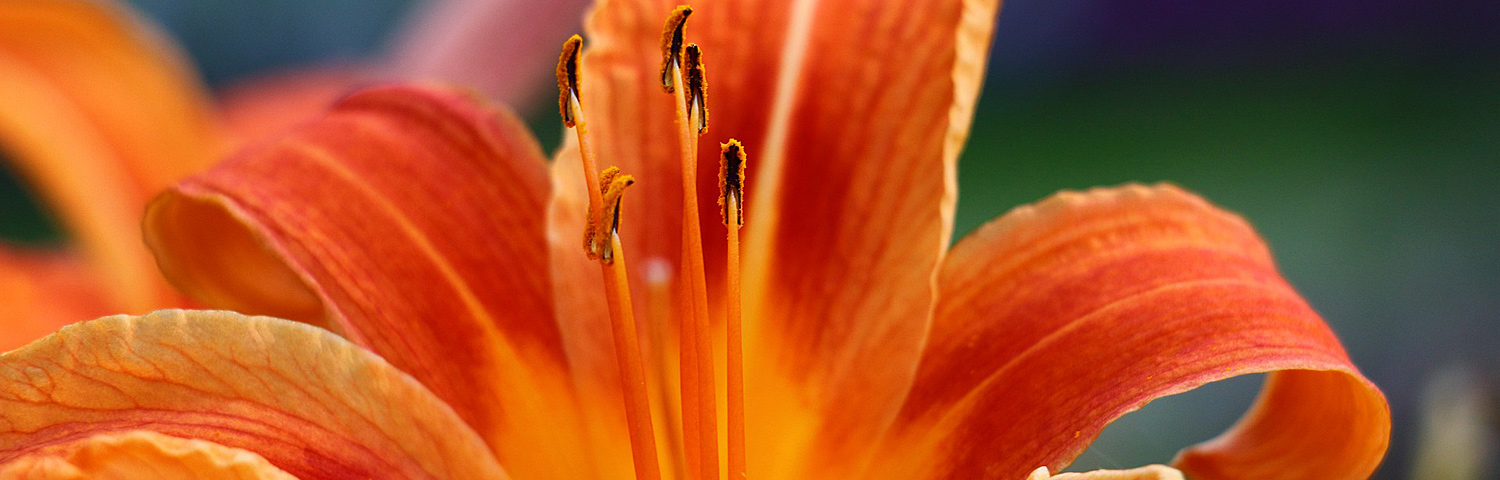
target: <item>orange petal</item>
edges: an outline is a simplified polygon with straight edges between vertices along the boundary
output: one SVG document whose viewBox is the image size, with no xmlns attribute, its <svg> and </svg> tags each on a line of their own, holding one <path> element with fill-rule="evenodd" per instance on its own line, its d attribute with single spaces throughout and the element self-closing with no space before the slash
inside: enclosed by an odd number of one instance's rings
<svg viewBox="0 0 1500 480">
<path fill-rule="evenodd" d="M 138 220 L 142 207 L 155 191 L 212 160 L 220 144 L 205 93 L 179 55 L 144 24 L 110 3 L 57 0 L 19 0 L 0 3 L 0 91 L 5 92 L 6 106 L 0 110 L 0 145 L 25 175 L 44 193 L 106 280 L 107 294 L 117 309 L 141 311 L 161 306 L 166 290 L 139 239 Z"/>
<path fill-rule="evenodd" d="M 702 47 L 711 91 L 708 97 L 712 136 L 740 138 L 751 152 L 745 251 L 747 390 L 772 397 L 751 399 L 751 463 L 779 463 L 750 469 L 781 471 L 812 448 L 825 453 L 815 463 L 847 458 L 892 419 L 911 378 L 932 301 L 935 270 L 949 240 L 953 213 L 955 160 L 966 135 L 985 60 L 997 1 L 894 2 L 849 0 L 816 2 L 609 0 L 600 2 L 587 21 L 581 97 L 600 156 L 640 179 L 640 190 L 626 201 L 623 235 L 634 259 L 665 262 L 674 273 L 679 256 L 680 182 L 672 102 L 658 84 L 660 34 L 665 17 L 677 3 L 693 3 L 686 37 Z M 724 233 L 716 210 L 717 150 L 700 149 L 698 181 L 710 292 L 721 291 Z M 810 433 L 793 437 L 761 427 L 798 420 L 814 422 L 797 427 Z M 583 182 L 574 182 L 558 194 L 581 199 Z M 786 450 L 793 459 L 773 461 L 764 452 Z M 638 267 L 634 292 L 651 288 Z M 563 158 L 558 169 L 575 169 L 576 158 Z M 838 476 L 829 470 L 805 475 Z"/>
<path fill-rule="evenodd" d="M 167 436 L 148 430 L 135 430 L 122 433 L 100 434 L 65 444 L 52 445 L 0 467 L 0 478 L 20 480 L 69 479 L 131 479 L 148 478 L 164 480 L 225 479 L 250 480 L 296 480 L 296 478 L 277 468 L 255 453 L 199 440 Z"/>
<path fill-rule="evenodd" d="M 76 446 L 87 449 L 90 436 L 144 430 L 182 439 L 197 439 L 228 448 L 253 452 L 277 468 L 299 478 L 506 478 L 480 438 L 428 390 L 378 357 L 326 331 L 294 322 L 222 312 L 166 310 L 140 317 L 116 316 L 74 325 L 26 347 L 0 355 L 0 465 Z"/>
<path fill-rule="evenodd" d="M 1265 244 L 1243 220 L 1173 186 L 1128 186 L 1080 193 L 1065 192 L 1033 206 L 1022 207 L 985 226 L 959 244 L 946 261 L 940 281 L 940 302 L 918 376 L 881 460 L 872 470 L 902 478 L 1021 478 L 1038 465 L 1065 467 L 1114 419 L 1155 399 L 1227 377 L 1272 371 L 1258 405 L 1225 437 L 1185 452 L 1175 465 L 1195 479 L 1365 479 L 1386 451 L 1391 419 L 1382 393 L 1356 371 L 1331 330 L 1277 273 Z"/>
<path fill-rule="evenodd" d="M 63 325 L 108 314 L 114 308 L 106 299 L 105 292 L 88 264 L 73 254 L 60 252 L 34 252 L 0 247 L 0 352 L 12 350 L 52 333 Z"/>
<path fill-rule="evenodd" d="M 395 86 L 369 90 L 346 97 L 323 117 L 271 142 L 264 142 L 173 188 L 152 204 L 145 221 L 147 240 L 167 276 L 187 293 L 209 305 L 256 313 L 272 313 L 324 326 L 381 355 L 431 388 L 489 441 L 504 464 L 515 474 L 577 478 L 574 411 L 566 365 L 554 319 L 544 230 L 545 164 L 536 142 L 512 114 L 481 103 L 463 93 L 438 88 Z"/>
</svg>

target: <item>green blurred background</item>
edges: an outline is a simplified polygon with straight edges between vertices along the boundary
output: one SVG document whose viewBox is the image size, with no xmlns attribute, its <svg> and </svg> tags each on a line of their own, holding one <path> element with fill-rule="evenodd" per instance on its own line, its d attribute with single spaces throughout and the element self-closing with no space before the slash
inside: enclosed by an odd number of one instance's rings
<svg viewBox="0 0 1500 480">
<path fill-rule="evenodd" d="M 960 162 L 959 235 L 1014 207 L 1059 190 L 1134 182 L 1175 182 L 1247 217 L 1269 241 L 1284 273 L 1340 334 L 1356 363 L 1391 397 L 1396 426 L 1392 452 L 1376 478 L 1410 478 L 1421 393 L 1434 372 L 1448 365 L 1468 365 L 1493 383 L 1500 358 L 1500 131 L 1500 3 L 1476 1 L 1303 1 L 1215 2 L 1176 0 L 1010 0 L 1000 16 L 990 70 L 967 151 Z M 417 3 L 409 0 L 330 0 L 326 1 L 134 0 L 136 5 L 183 43 L 209 82 L 218 87 L 254 73 L 310 62 L 356 59 L 381 47 Z M 1258 378 L 1232 380 L 1155 403 L 1111 426 L 1074 468 L 1126 467 L 1170 460 L 1176 449 L 1222 432 L 1248 405 L 1258 387 Z M 7 173 L 0 176 L 0 234 L 13 241 L 44 244 L 62 238 L 42 207 L 28 200 L 25 186 Z M 530 115 L 543 140 L 559 138 L 549 96 Z M 1493 409 L 1470 420 L 1496 425 Z M 537 71 L 538 83 L 547 83 L 550 71 Z"/>
</svg>

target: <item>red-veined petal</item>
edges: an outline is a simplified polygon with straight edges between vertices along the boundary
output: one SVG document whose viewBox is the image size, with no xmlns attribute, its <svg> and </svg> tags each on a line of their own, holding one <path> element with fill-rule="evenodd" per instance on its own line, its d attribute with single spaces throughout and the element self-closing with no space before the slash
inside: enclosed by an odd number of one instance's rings
<svg viewBox="0 0 1500 480">
<path fill-rule="evenodd" d="M 297 478 L 406 478 L 485 479 L 506 478 L 482 440 L 447 406 L 417 382 L 378 357 L 326 331 L 296 322 L 224 312 L 167 310 L 140 317 L 115 316 L 73 325 L 26 347 L 0 355 L 0 465 L 53 453 L 52 447 L 72 444 L 102 434 L 147 430 L 182 439 L 197 439 L 230 448 L 252 452 Z"/>
<path fill-rule="evenodd" d="M 169 280 L 207 305 L 261 314 L 276 314 L 325 326 L 386 358 L 431 388 L 490 442 L 501 462 L 515 475 L 581 477 L 574 435 L 578 428 L 570 380 L 552 310 L 550 272 L 543 225 L 548 191 L 544 160 L 535 141 L 515 117 L 462 92 L 430 87 L 392 86 L 368 90 L 346 97 L 324 116 L 274 140 L 258 144 L 205 173 L 184 181 L 153 202 L 145 220 L 147 239 Z"/>
<path fill-rule="evenodd" d="M 939 308 L 914 388 L 871 476 L 898 478 L 1021 478 L 1038 465 L 1060 468 L 1071 462 L 1110 421 L 1155 399 L 1230 376 L 1272 371 L 1257 406 L 1223 438 L 1185 452 L 1175 465 L 1196 479 L 1365 479 L 1385 453 L 1391 424 L 1384 396 L 1355 369 L 1330 329 L 1277 273 L 1266 246 L 1244 221 L 1172 186 L 1128 186 L 1080 193 L 1065 192 L 1036 205 L 1018 208 L 965 238 L 948 257 L 941 278 Z"/>
</svg>

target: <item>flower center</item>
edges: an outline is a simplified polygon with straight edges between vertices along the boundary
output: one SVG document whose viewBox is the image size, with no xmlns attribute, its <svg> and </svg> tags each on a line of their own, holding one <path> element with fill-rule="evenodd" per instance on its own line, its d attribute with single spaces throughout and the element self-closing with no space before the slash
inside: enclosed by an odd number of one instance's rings
<svg viewBox="0 0 1500 480">
<path fill-rule="evenodd" d="M 685 24 L 692 11 L 687 5 L 674 8 L 663 30 L 661 84 L 674 102 L 679 136 L 683 202 L 680 307 L 680 366 L 682 445 L 687 479 L 719 479 L 718 425 L 714 373 L 714 360 L 696 186 L 698 138 L 707 131 L 706 84 L 699 46 L 684 42 Z M 589 195 L 589 207 L 584 235 L 584 251 L 589 258 L 599 260 L 605 284 L 636 476 L 640 480 L 661 478 L 646 381 L 628 287 L 624 251 L 620 243 L 620 196 L 634 180 L 613 167 L 599 174 L 581 102 L 578 69 L 582 38 L 576 35 L 566 41 L 557 69 L 560 112 L 565 125 L 576 132 Z M 743 222 L 744 147 L 733 139 L 721 145 L 720 204 L 727 229 L 726 347 L 727 461 L 730 479 L 746 479 L 742 330 L 741 326 L 739 230 Z"/>
</svg>

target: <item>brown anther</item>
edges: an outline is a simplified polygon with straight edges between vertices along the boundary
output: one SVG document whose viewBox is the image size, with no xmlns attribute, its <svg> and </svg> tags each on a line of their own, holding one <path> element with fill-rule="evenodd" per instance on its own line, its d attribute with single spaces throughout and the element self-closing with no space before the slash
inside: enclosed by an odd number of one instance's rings
<svg viewBox="0 0 1500 480">
<path fill-rule="evenodd" d="M 584 231 L 584 249 L 589 259 L 596 260 L 601 259 L 601 253 L 609 249 L 610 241 L 608 236 L 609 231 L 601 229 L 596 219 L 600 216 L 599 212 L 589 211 L 586 215 L 586 223 Z M 611 166 L 600 173 L 598 189 L 602 196 L 606 194 L 620 172 L 618 167 Z M 609 203 L 606 199 L 601 208 L 607 208 Z M 604 232 L 603 236 L 599 232 Z"/>
<path fill-rule="evenodd" d="M 559 94 L 559 105 L 561 116 L 566 127 L 571 128 L 575 126 L 573 111 L 570 104 L 572 99 L 576 98 L 581 102 L 581 94 L 579 90 L 578 61 L 582 40 L 579 35 L 573 35 L 565 43 L 558 64 L 556 73 L 558 82 Z"/>
<path fill-rule="evenodd" d="M 673 10 L 666 23 L 661 38 L 661 46 L 663 57 L 661 69 L 661 83 L 666 93 L 673 93 L 675 88 L 674 75 L 672 69 L 679 61 L 683 47 L 685 22 L 692 12 L 691 6 L 681 5 Z"/>
<path fill-rule="evenodd" d="M 600 224 L 596 228 L 594 238 L 600 245 L 599 260 L 606 264 L 613 264 L 614 258 L 612 236 L 618 233 L 620 218 L 620 210 L 623 193 L 626 187 L 633 185 L 634 181 L 632 176 L 618 174 L 618 168 L 610 167 L 601 178 L 610 178 L 610 183 L 603 190 L 602 215 Z"/>
<path fill-rule="evenodd" d="M 699 47 L 695 44 L 688 44 L 685 48 L 684 62 L 683 67 L 685 76 L 684 81 L 686 85 L 685 98 L 688 110 L 697 114 L 698 124 L 698 134 L 702 135 L 706 132 L 708 125 L 708 111 L 706 105 L 706 80 L 704 66 L 701 61 L 701 53 Z"/>
<path fill-rule="evenodd" d="M 741 143 L 735 139 L 731 139 L 727 142 L 721 144 L 721 165 L 719 177 L 719 185 L 721 194 L 719 200 L 723 220 L 726 226 L 743 224 L 743 184 L 745 169 L 746 154 Z"/>
</svg>

